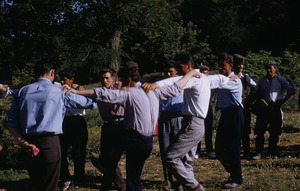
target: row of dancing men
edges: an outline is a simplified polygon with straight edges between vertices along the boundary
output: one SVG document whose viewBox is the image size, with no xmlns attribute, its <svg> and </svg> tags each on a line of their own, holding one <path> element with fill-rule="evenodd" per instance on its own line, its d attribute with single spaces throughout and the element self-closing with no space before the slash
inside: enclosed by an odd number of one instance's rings
<svg viewBox="0 0 300 191">
<path fill-rule="evenodd" d="M 224 183 L 224 187 L 233 189 L 241 186 L 244 178 L 241 167 L 240 149 L 242 137 L 244 145 L 244 152 L 249 154 L 249 139 L 248 130 L 244 126 L 247 113 L 246 88 L 246 84 L 250 85 L 254 94 L 249 99 L 257 99 L 260 103 L 262 115 L 258 115 L 256 129 L 256 159 L 261 158 L 264 142 L 263 138 L 269 124 L 270 135 L 269 144 L 270 155 L 275 155 L 278 138 L 281 132 L 282 114 L 280 107 L 294 94 L 294 89 L 285 78 L 276 74 L 277 65 L 273 60 L 265 64 L 266 75 L 258 80 L 257 85 L 248 75 L 243 73 L 244 58 L 239 55 L 232 56 L 226 53 L 220 54 L 218 61 L 220 74 L 212 75 L 205 74 L 208 70 L 203 66 L 200 73 L 194 69 L 194 63 L 192 57 L 189 53 L 184 52 L 176 55 L 174 61 L 169 60 L 165 68 L 165 74 L 170 78 L 160 79 L 153 83 L 142 82 L 138 66 L 135 62 L 129 61 L 118 73 L 119 81 L 115 83 L 116 74 L 111 68 L 103 69 L 101 75 L 102 87 L 86 90 L 74 83 L 74 74 L 68 70 L 60 72 L 62 88 L 54 84 L 55 72 L 52 62 L 45 60 L 36 63 L 35 70 L 37 81 L 18 90 L 10 89 L 2 86 L 8 94 L 14 95 L 14 99 L 8 114 L 8 124 L 10 131 L 17 141 L 28 155 L 27 160 L 28 173 L 36 190 L 56 190 L 60 178 L 62 190 L 67 190 L 71 183 L 71 177 L 68 169 L 67 154 L 68 148 L 72 144 L 72 157 L 74 161 L 74 184 L 75 188 L 83 185 L 83 180 L 87 138 L 87 130 L 84 117 L 85 109 L 93 109 L 97 107 L 104 122 L 101 133 L 100 156 L 92 156 L 91 160 L 94 166 L 104 173 L 100 190 L 110 190 L 113 181 L 119 190 L 142 190 L 140 178 L 145 161 L 150 156 L 153 146 L 153 132 L 158 121 L 159 144 L 166 183 L 165 189 L 175 188 L 181 190 L 204 190 L 203 186 L 195 179 L 191 163 L 195 157 L 199 143 L 207 130 L 205 141 L 211 140 L 211 136 L 207 128 L 207 114 L 211 108 L 210 103 L 211 91 L 217 89 L 217 108 L 221 110 L 221 115 L 217 131 L 215 148 L 216 156 L 230 175 L 229 179 Z M 124 151 L 126 155 L 126 183 L 123 178 L 118 163 Z M 215 158 L 211 147 L 207 156 Z M 176 178 L 178 184 L 175 186 L 172 176 Z M 284 96 L 284 89 L 288 93 Z"/>
</svg>

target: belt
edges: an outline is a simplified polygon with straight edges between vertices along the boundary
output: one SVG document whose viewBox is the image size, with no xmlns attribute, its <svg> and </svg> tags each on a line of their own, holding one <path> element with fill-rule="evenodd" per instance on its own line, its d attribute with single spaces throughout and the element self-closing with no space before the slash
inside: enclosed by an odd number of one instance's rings
<svg viewBox="0 0 300 191">
<path fill-rule="evenodd" d="M 193 115 L 183 115 L 183 117 L 186 117 L 199 119 L 204 120 L 204 118 Z"/>
<path fill-rule="evenodd" d="M 105 123 L 112 123 L 116 124 L 120 123 L 124 121 L 124 118 L 113 118 L 115 119 L 107 120 L 106 119 Z"/>
</svg>

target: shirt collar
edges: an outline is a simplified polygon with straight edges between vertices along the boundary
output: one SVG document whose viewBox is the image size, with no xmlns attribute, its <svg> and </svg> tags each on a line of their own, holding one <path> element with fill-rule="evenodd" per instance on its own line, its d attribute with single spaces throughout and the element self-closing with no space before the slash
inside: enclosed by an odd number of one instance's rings
<svg viewBox="0 0 300 191">
<path fill-rule="evenodd" d="M 52 82 L 47 78 L 41 78 L 43 77 L 39 78 L 35 81 L 47 81 L 52 84 Z"/>
</svg>

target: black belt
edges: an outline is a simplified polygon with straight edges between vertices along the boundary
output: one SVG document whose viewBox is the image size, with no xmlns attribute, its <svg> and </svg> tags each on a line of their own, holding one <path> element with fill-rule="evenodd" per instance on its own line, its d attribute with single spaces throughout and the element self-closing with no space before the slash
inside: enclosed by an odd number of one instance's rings
<svg viewBox="0 0 300 191">
<path fill-rule="evenodd" d="M 103 121 L 106 123 L 112 123 L 116 124 L 120 123 L 124 121 L 124 118 L 116 118 L 112 119 Z"/>
</svg>

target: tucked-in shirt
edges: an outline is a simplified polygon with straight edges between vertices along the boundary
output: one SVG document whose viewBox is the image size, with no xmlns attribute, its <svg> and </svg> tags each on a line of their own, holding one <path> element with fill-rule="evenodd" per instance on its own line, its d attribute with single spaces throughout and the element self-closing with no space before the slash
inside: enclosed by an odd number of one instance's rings
<svg viewBox="0 0 300 191">
<path fill-rule="evenodd" d="M 184 88 L 184 96 L 183 94 L 184 100 L 184 104 L 182 110 L 182 114 L 185 115 L 190 115 L 202 118 L 204 119 L 206 117 L 208 109 L 211 91 L 211 88 L 216 88 L 222 85 L 222 84 L 226 84 L 229 80 L 230 79 L 222 75 L 211 75 L 207 76 L 203 74 L 202 73 L 200 78 L 198 78 L 194 77 L 190 79 Z M 176 81 L 182 77 L 172 77 L 174 78 L 170 78 L 160 81 L 156 82 L 159 86 L 160 87 L 161 87 L 172 84 Z"/>
<path fill-rule="evenodd" d="M 253 91 L 253 93 L 259 93 L 261 97 L 267 101 L 267 102 L 270 101 L 277 102 L 275 101 L 283 99 L 284 95 L 284 90 L 286 90 L 288 95 L 289 94 L 293 95 L 295 94 L 295 90 L 294 88 L 283 76 L 275 75 L 275 76 L 270 83 L 266 76 L 261 77 L 258 81 L 257 84 L 256 88 Z"/>
<path fill-rule="evenodd" d="M 124 90 L 116 90 L 108 89 L 104 87 L 95 88 L 94 90 L 97 96 L 97 101 L 100 101 L 114 103 L 125 104 L 124 123 L 125 128 L 134 130 L 145 136 L 149 136 L 152 135 L 157 121 L 159 109 L 159 101 L 166 99 L 171 96 L 177 96 L 181 93 L 181 89 L 177 82 L 175 85 L 164 87 L 166 88 L 160 88 L 150 91 L 147 95 L 141 87 L 141 83 L 137 82 L 134 87 L 131 87 L 128 92 Z"/>
<path fill-rule="evenodd" d="M 159 111 L 162 112 L 168 112 L 177 113 L 181 112 L 181 111 L 183 107 L 184 102 L 183 101 L 183 95 L 184 91 L 182 90 L 181 94 L 179 96 L 171 97 L 170 97 L 166 100 L 161 101 L 159 107 Z M 155 82 L 165 79 L 168 79 L 166 78 L 167 77 L 156 80 Z"/>
<path fill-rule="evenodd" d="M 231 81 L 226 84 L 219 87 L 218 92 L 218 97 L 217 106 L 222 109 L 230 108 L 233 107 L 238 106 L 243 107 L 242 102 L 242 88 L 243 88 L 241 80 L 238 78 L 237 77 L 236 81 Z M 228 77 L 232 76 L 236 76 L 233 71 Z"/>
<path fill-rule="evenodd" d="M 60 88 L 53 84 L 52 84 L 50 80 L 45 78 L 39 78 L 36 82 L 26 86 L 20 89 L 17 96 L 15 96 L 11 107 L 8 114 L 8 126 L 13 127 L 21 127 L 22 133 L 28 135 L 49 133 L 55 135 L 62 134 L 62 124 L 65 114 L 66 108 L 79 108 L 83 109 L 86 108 L 95 109 L 97 106 L 96 102 L 89 98 L 83 96 L 77 95 L 71 93 L 66 96 L 64 92 Z"/>
<path fill-rule="evenodd" d="M 113 104 L 108 102 L 104 102 L 98 101 L 98 104 L 99 112 L 103 120 L 110 120 L 116 118 L 123 118 L 124 116 L 124 104 Z M 113 89 L 115 88 L 111 88 L 109 89 Z"/>
</svg>

